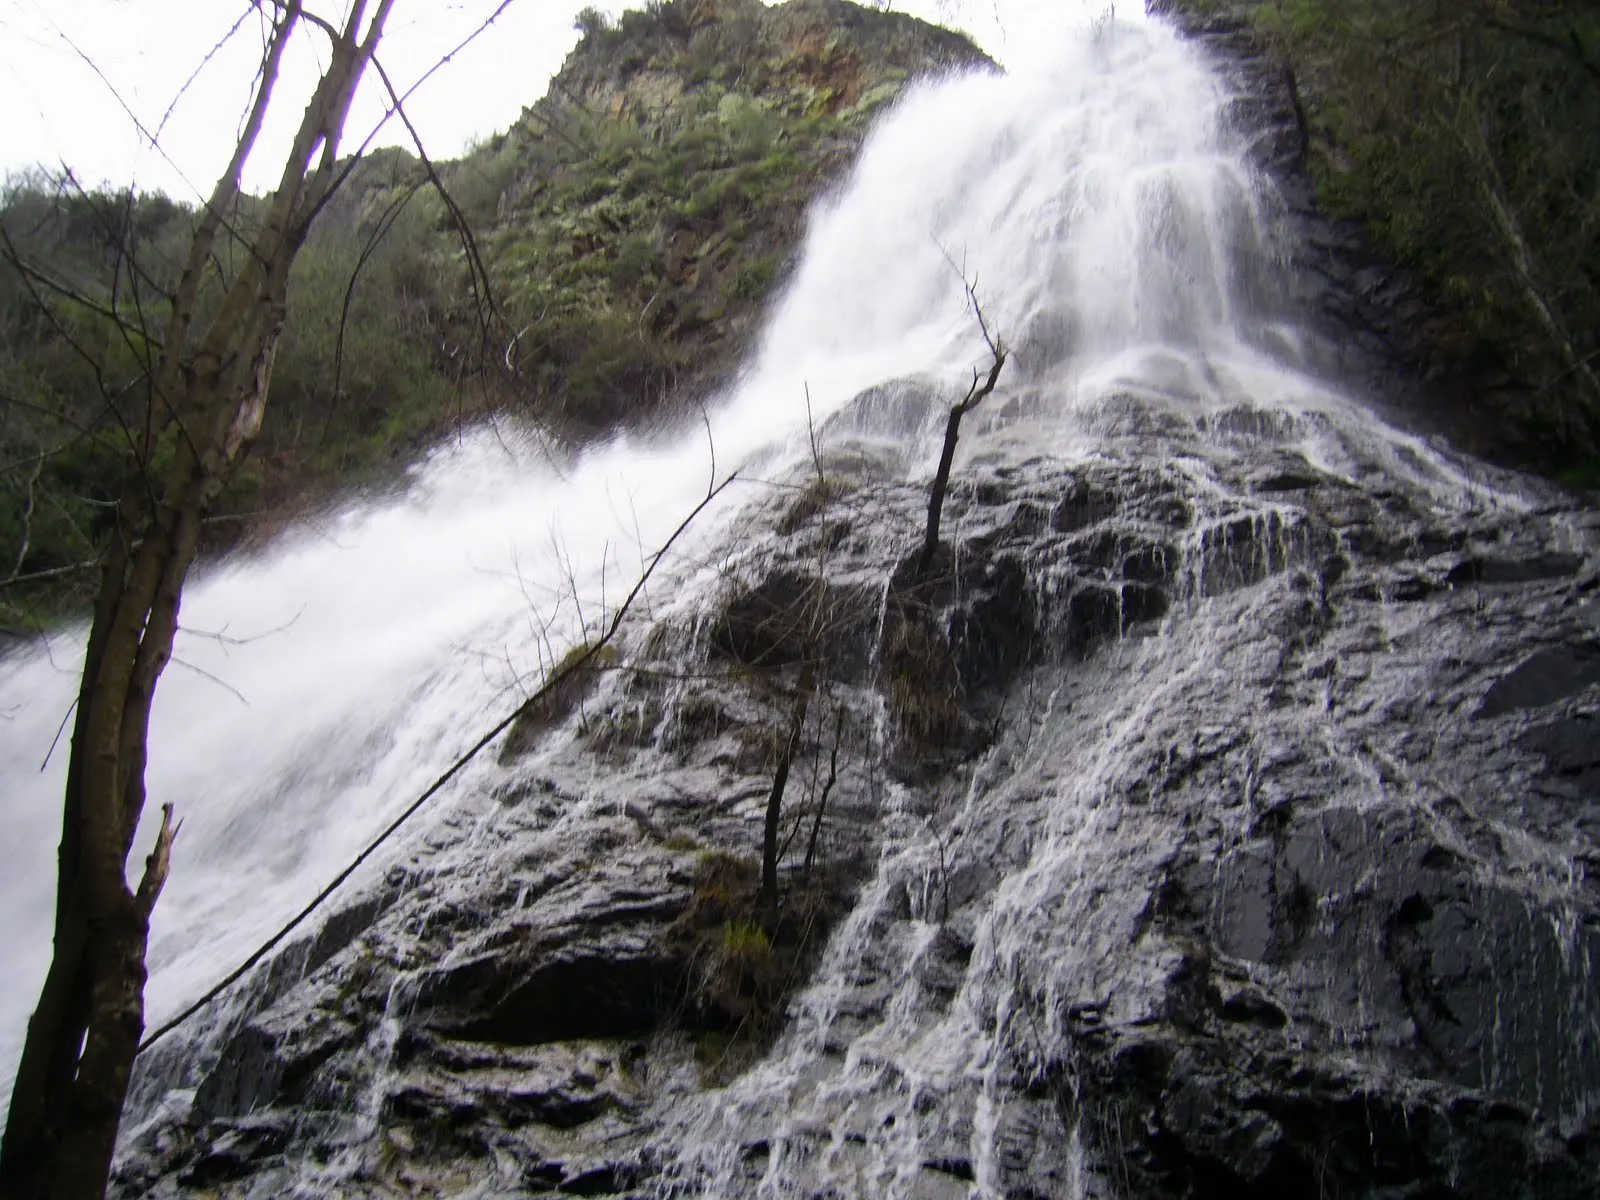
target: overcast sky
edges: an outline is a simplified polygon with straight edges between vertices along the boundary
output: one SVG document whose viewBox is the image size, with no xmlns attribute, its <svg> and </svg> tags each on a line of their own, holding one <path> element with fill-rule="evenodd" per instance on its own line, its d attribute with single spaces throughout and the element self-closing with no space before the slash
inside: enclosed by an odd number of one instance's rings
<svg viewBox="0 0 1600 1200">
<path fill-rule="evenodd" d="M 260 56 L 261 29 L 246 0 L 0 0 L 0 170 L 10 174 L 34 165 L 70 166 L 86 184 L 127 181 L 186 200 L 205 190 L 226 164 Z M 406 106 L 432 154 L 449 158 L 473 140 L 504 129 L 541 94 L 577 38 L 572 19 L 585 0 L 516 0 L 490 29 L 431 78 Z M 1105 8 L 1109 0 L 896 0 L 893 7 L 967 30 L 990 54 L 1011 66 L 1045 52 L 1064 29 Z M 402 90 L 483 23 L 499 0 L 398 0 L 379 58 Z M 259 188 L 268 183 L 316 74 L 316 53 L 308 36 L 280 82 L 279 120 L 264 132 L 247 184 Z M 346 147 L 357 145 L 382 115 L 376 88 L 370 80 L 347 128 Z M 407 142 L 407 132 L 397 124 L 380 135 L 379 144 Z M 639 4 L 608 0 L 597 5 L 613 13 Z M 152 150 L 140 127 L 159 136 L 160 150 Z M 325 0 L 318 7 L 333 12 L 343 0 Z M 242 16 L 246 22 L 230 39 L 225 36 Z M 1139 0 L 1124 0 L 1123 8 L 1143 8 Z"/>
</svg>

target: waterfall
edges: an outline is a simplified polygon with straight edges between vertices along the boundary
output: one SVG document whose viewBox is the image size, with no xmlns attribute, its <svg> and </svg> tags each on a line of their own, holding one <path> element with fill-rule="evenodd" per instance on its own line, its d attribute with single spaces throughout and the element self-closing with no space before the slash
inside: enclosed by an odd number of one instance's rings
<svg viewBox="0 0 1600 1200">
<path fill-rule="evenodd" d="M 1110 447 L 1187 474 L 1216 493 L 1214 534 L 1235 501 L 1203 467 L 1208 450 L 1276 445 L 1343 480 L 1392 484 L 1445 512 L 1526 508 L 1520 492 L 1374 419 L 1319 373 L 1291 300 L 1285 215 L 1272 183 L 1253 165 L 1228 82 L 1162 23 L 1113 21 L 1081 29 L 1034 72 L 953 81 L 915 94 L 873 138 L 847 191 L 817 220 L 795 288 L 771 328 L 759 370 L 788 374 L 818 349 L 834 360 L 872 359 L 879 372 L 961 377 L 973 357 L 972 316 L 956 309 L 948 254 L 978 280 L 988 320 L 1007 333 L 1017 357 L 1006 393 L 975 419 L 974 460 L 1022 465 L 1038 453 L 1091 462 Z M 1060 1196 L 1102 1195 L 1081 1155 L 1080 1128 L 1062 1124 L 1072 1084 L 1052 1057 L 1067 1040 L 1066 1013 L 1087 1006 L 1094 1021 L 1153 1019 L 1135 1007 L 1164 964 L 1130 951 L 1148 914 L 1107 897 L 1140 895 L 1178 845 L 1138 827 L 1112 799 L 1134 774 L 1150 732 L 1204 717 L 1193 696 L 1251 638 L 1253 612 L 1198 610 L 1181 638 L 1130 644 L 1040 697 L 1029 737 L 1004 740 L 971 776 L 965 801 L 936 820 L 890 817 L 878 873 L 788 1017 L 776 1049 L 729 1085 L 666 1115 L 668 1156 L 660 1196 L 1011 1196 L 1004 1172 L 1051 1181 Z M 928 980 L 950 971 L 939 895 L 1013 843 L 1022 842 L 956 938 L 971 945 L 953 998 L 933 996 Z M 1196 598 L 1206 595 L 1215 542 L 1202 532 L 1184 548 Z M 926 473 L 935 423 L 924 426 L 907 471 Z M 1279 538 L 1276 516 L 1264 509 L 1252 517 Z"/>
<path fill-rule="evenodd" d="M 1124 16 L 1075 28 L 1025 71 L 918 84 L 873 132 L 850 179 L 813 214 L 804 252 L 743 375 L 709 406 L 709 429 L 666 441 L 627 437 L 558 463 L 531 434 L 505 425 L 468 431 L 433 453 L 401 490 L 304 523 L 267 549 L 206 566 L 187 589 L 174 659 L 159 688 L 152 725 L 148 794 L 185 820 L 152 932 L 148 1005 L 152 1024 L 182 1008 L 256 946 L 537 681 L 539 674 L 626 592 L 641 562 L 703 494 L 713 471 L 739 466 L 751 481 L 782 474 L 806 454 L 808 421 L 822 427 L 874 385 L 922 379 L 935 397 L 961 385 L 986 354 L 963 291 L 963 272 L 1015 354 L 1000 391 L 973 421 L 968 455 L 1092 459 L 1109 439 L 1130 442 L 1129 409 L 1169 413 L 1217 447 L 1261 436 L 1339 479 L 1389 478 L 1444 510 L 1527 505 L 1419 438 L 1389 430 L 1319 375 L 1287 296 L 1283 214 L 1272 185 L 1253 165 L 1229 84 L 1161 21 Z M 890 946 L 871 943 L 894 896 L 932 888 L 940 841 L 913 815 L 892 820 L 879 873 L 833 940 L 773 1054 L 742 1078 L 676 1113 L 667 1190 L 709 1196 L 760 1194 L 902 1194 L 935 1146 L 951 1141 L 983 1195 L 995 1186 L 1004 1087 L 1036 1024 L 1050 1025 L 1056 964 L 1089 962 L 1108 933 L 1084 918 L 1095 892 L 1118 878 L 1073 867 L 1086 844 L 1133 837 L 1099 801 L 1164 698 L 1206 670 L 1205 640 L 1226 632 L 1206 625 L 1181 646 L 1131 646 L 1120 664 L 1149 682 L 1118 708 L 1086 681 L 1081 700 L 1106 733 L 1087 758 L 1060 727 L 978 772 L 950 837 L 982 837 L 997 796 L 1028 789 L 1044 803 L 1034 855 L 998 887 L 977 923 L 970 981 L 946 1011 L 928 1008 L 915 981 L 941 930 L 928 911 L 914 912 Z M 0 980 L 0 1068 L 9 1078 L 46 961 L 65 753 L 56 732 L 69 717 L 84 633 L 69 628 L 11 655 L 0 670 L 0 789 L 12 851 L 0 894 L 11 923 Z M 693 605 L 702 564 L 734 526 L 744 492 L 735 489 L 695 529 L 646 598 L 649 612 Z M 500 770 L 487 755 L 449 787 L 366 872 L 373 879 L 448 822 L 475 822 Z M 883 1018 L 823 1063 L 839 999 L 871 959 L 895 983 Z M 890 431 L 909 479 L 931 475 L 940 415 L 932 404 L 913 431 Z M 1171 455 L 1159 421 L 1131 430 L 1168 469 L 1202 473 L 1203 454 Z M 1031 949 L 1027 914 L 1043 909 L 1083 938 Z M 1128 844 L 1127 872 L 1171 848 Z M 752 1181 L 748 1147 L 766 1147 Z"/>
</svg>

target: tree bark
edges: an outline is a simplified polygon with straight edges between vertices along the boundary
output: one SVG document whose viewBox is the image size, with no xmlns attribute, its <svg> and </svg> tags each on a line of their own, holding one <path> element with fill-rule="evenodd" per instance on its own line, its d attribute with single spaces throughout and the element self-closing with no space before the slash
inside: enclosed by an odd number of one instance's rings
<svg viewBox="0 0 1600 1200">
<path fill-rule="evenodd" d="M 959 436 L 960 424 L 966 410 L 959 404 L 949 411 L 940 460 L 931 486 L 924 542 L 919 560 L 918 575 L 926 575 L 936 554 L 941 529 L 942 511 Z"/>
<path fill-rule="evenodd" d="M 777 874 L 780 825 L 783 799 L 792 765 L 800 746 L 809 705 L 815 685 L 815 643 L 803 667 L 789 731 L 777 763 L 765 813 L 763 837 L 762 872 L 760 906 L 769 924 L 775 924 L 778 905 Z"/>
<path fill-rule="evenodd" d="M 972 385 L 964 400 L 952 406 L 949 412 L 940 461 L 931 487 L 924 542 L 919 561 L 918 576 L 927 576 L 938 547 L 943 508 L 963 417 L 975 408 L 994 390 L 1007 357 L 1005 348 L 997 343 L 991 343 L 993 358 L 988 376 L 983 380 L 975 373 Z"/>
<path fill-rule="evenodd" d="M 353 0 L 342 31 L 305 12 L 299 0 L 281 5 L 264 55 L 258 87 L 237 148 L 195 232 L 146 383 L 148 414 L 103 556 L 101 582 L 86 650 L 71 744 L 59 851 L 54 956 L 27 1033 L 0 1152 L 0 1200 L 93 1200 L 104 1195 L 126 1093 L 144 1026 L 145 959 L 151 913 L 167 876 L 176 827 L 169 805 L 137 891 L 127 886 L 127 864 L 144 809 L 149 722 L 156 686 L 171 656 L 185 579 L 196 555 L 201 517 L 260 428 L 274 357 L 283 325 L 289 268 L 334 185 L 340 135 L 358 82 L 376 50 L 393 1 Z M 302 20 L 326 30 L 332 43 L 329 65 L 315 88 L 251 253 L 204 330 L 194 330 L 201 284 L 229 210 L 240 194 L 240 176 L 268 108 L 287 41 Z M 173 444 L 171 462 L 159 477 L 147 472 L 156 444 L 164 436 Z"/>
</svg>

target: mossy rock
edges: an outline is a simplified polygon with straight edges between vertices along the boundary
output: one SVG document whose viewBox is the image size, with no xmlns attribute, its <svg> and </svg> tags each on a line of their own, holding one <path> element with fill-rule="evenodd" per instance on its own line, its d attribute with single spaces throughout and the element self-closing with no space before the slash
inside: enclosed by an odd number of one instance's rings
<svg viewBox="0 0 1600 1200">
<path fill-rule="evenodd" d="M 542 736 L 576 711 L 603 672 L 616 666 L 618 659 L 615 649 L 608 644 L 592 651 L 589 647 L 581 645 L 572 648 L 547 675 L 545 686 L 522 706 L 508 732 L 499 752 L 499 762 L 509 763 L 532 749 Z"/>
</svg>

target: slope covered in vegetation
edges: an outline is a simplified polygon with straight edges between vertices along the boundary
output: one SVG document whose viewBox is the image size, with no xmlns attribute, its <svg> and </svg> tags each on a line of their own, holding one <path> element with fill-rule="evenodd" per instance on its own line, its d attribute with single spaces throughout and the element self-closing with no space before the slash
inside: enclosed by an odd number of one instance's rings
<svg viewBox="0 0 1600 1200">
<path fill-rule="evenodd" d="M 1600 7 L 1574 0 L 1155 0 L 1191 21 L 1242 25 L 1278 58 L 1295 101 L 1304 158 L 1324 213 L 1358 222 L 1392 275 L 1374 287 L 1400 282 L 1423 301 L 1426 317 L 1408 338 L 1452 418 L 1477 451 L 1592 487 L 1600 482 Z"/>
<path fill-rule="evenodd" d="M 456 424 L 496 411 L 534 420 L 558 441 L 577 444 L 621 426 L 662 421 L 729 372 L 797 245 L 806 208 L 848 164 L 873 115 L 917 76 L 986 62 L 966 38 L 907 17 L 870 11 L 840 0 L 797 0 L 769 9 L 757 0 L 666 0 L 611 24 L 590 10 L 580 19 L 584 37 L 544 96 L 516 124 L 457 161 L 432 163 L 395 148 L 369 154 L 320 218 L 293 273 L 288 316 L 259 443 L 212 513 L 210 544 L 221 549 L 349 488 L 385 480 Z M 149 411 L 139 365 L 154 348 L 138 331 L 157 329 L 197 214 L 163 196 L 98 190 L 42 172 L 9 182 L 0 203 L 0 628 L 29 629 L 80 603 L 110 507 L 124 484 L 121 451 Z M 258 216 L 248 202 L 229 216 L 237 255 Z M 218 295 L 235 266 L 222 254 L 212 283 Z"/>
</svg>

